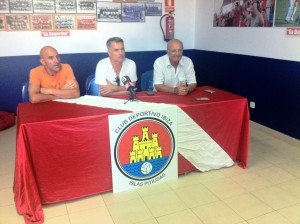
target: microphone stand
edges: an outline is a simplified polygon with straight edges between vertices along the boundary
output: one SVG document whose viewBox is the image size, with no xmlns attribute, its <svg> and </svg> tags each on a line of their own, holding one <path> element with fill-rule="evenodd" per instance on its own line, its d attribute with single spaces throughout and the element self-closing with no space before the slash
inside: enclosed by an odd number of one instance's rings
<svg viewBox="0 0 300 224">
<path fill-rule="evenodd" d="M 125 102 L 123 103 L 126 104 L 129 102 L 138 101 L 136 98 L 136 94 L 134 94 L 134 97 L 133 94 L 131 94 L 129 99 Z M 134 93 L 136 93 L 135 91 L 134 89 Z"/>
<path fill-rule="evenodd" d="M 123 103 L 126 104 L 129 102 L 138 101 L 136 98 L 131 97 L 125 102 Z"/>
</svg>

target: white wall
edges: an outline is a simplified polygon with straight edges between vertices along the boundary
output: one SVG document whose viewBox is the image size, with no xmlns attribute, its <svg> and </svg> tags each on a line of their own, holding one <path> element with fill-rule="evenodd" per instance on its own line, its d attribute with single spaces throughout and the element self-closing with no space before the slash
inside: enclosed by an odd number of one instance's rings
<svg viewBox="0 0 300 224">
<path fill-rule="evenodd" d="M 126 51 L 141 51 L 166 50 L 166 43 L 163 39 L 163 35 L 159 26 L 160 17 L 152 17 L 148 16 L 145 23 L 110 23 L 98 22 L 97 26 L 98 26 L 97 30 L 91 31 L 87 31 L 71 30 L 71 33 L 69 37 L 41 37 L 41 31 L 36 31 L 8 32 L 4 31 L 0 32 L 0 56 L 38 55 L 41 47 L 48 45 L 55 46 L 60 53 L 83 53 L 106 52 L 106 48 L 105 43 L 108 38 L 114 36 L 118 36 L 124 39 L 125 43 Z M 195 25 L 195 8 L 196 0 L 175 0 L 175 37 L 181 39 L 185 45 L 185 49 L 194 49 Z M 163 2 L 163 0 L 156 0 L 155 2 Z"/>
<path fill-rule="evenodd" d="M 224 52 L 265 57 L 270 58 L 281 59 L 295 61 L 300 61 L 300 56 L 299 52 L 300 44 L 300 37 L 290 37 L 285 35 L 286 28 L 273 27 L 267 28 L 229 28 L 213 27 L 214 0 L 196 0 L 196 13 L 195 18 L 196 22 L 195 31 L 195 49 L 220 52 Z"/>
<path fill-rule="evenodd" d="M 198 0 L 175 0 L 175 37 L 181 40 L 184 44 L 184 48 L 187 49 L 195 49 L 195 23 L 196 25 L 195 17 L 197 8 L 195 7 Z"/>
<path fill-rule="evenodd" d="M 241 54 L 296 61 L 300 61 L 299 46 L 300 48 L 300 37 L 287 37 L 285 34 L 286 28 L 224 28 L 212 26 L 212 21 L 214 10 L 214 0 L 175 0 L 175 37 L 181 39 L 184 43 L 186 49 L 194 49 Z M 121 36 L 125 41 L 126 51 L 142 51 L 165 50 L 166 44 L 163 39 L 159 24 L 160 17 L 146 17 L 146 23 L 110 23 L 98 22 L 98 29 L 94 31 L 81 31 L 71 30 L 71 37 L 41 37 L 41 32 L 37 31 L 27 32 L 12 32 L 0 31 L 0 56 L 37 55 L 41 47 L 45 45 L 52 45 L 56 47 L 60 53 L 83 53 L 106 52 L 105 41 L 112 36 Z M 163 2 L 163 0 L 156 0 L 156 2 Z"/>
</svg>

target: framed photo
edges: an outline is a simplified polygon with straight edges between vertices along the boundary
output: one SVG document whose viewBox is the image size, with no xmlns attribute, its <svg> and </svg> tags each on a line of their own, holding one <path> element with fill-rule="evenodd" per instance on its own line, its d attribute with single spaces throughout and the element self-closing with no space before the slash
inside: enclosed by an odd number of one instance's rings
<svg viewBox="0 0 300 224">
<path fill-rule="evenodd" d="M 22 13 L 22 14 L 26 13 L 31 14 L 33 13 L 33 9 L 32 0 L 21 0 L 23 1 L 17 0 L 10 0 L 9 2 L 10 12 L 13 13 Z"/>
<path fill-rule="evenodd" d="M 97 21 L 102 22 L 122 22 L 122 3 L 109 2 L 105 2 L 97 1 Z"/>
<path fill-rule="evenodd" d="M 33 0 L 33 7 L 34 13 L 50 13 L 54 14 L 55 12 L 55 0 Z"/>
<path fill-rule="evenodd" d="M 8 0 L 0 0 L 0 13 L 9 13 L 9 4 Z"/>
<path fill-rule="evenodd" d="M 96 0 L 77 0 L 77 13 L 96 13 Z"/>
<path fill-rule="evenodd" d="M 29 15 L 22 14 L 24 15 L 19 14 L 15 15 L 11 14 L 12 15 L 6 15 L 6 19 L 7 29 L 9 31 L 26 31 L 30 30 L 30 24 Z"/>
<path fill-rule="evenodd" d="M 0 15 L 0 31 L 5 31 L 6 29 L 6 23 L 5 16 L 4 15 Z"/>
<path fill-rule="evenodd" d="M 145 4 L 143 3 L 122 3 L 122 21 L 125 22 L 145 22 Z"/>
<path fill-rule="evenodd" d="M 269 18 L 269 24 L 271 22 L 270 21 L 274 21 L 274 27 L 285 27 L 290 28 L 292 29 L 287 29 L 287 33 L 291 33 L 298 34 L 297 30 L 299 29 L 293 29 L 295 28 L 299 28 L 300 26 L 300 22 L 299 24 L 300 18 L 299 2 L 298 0 L 288 1 L 280 0 L 276 0 L 276 9 L 273 5 L 271 5 L 273 10 L 275 8 L 275 13 L 270 12 L 269 14 L 276 16 L 273 18 Z M 268 10 L 267 12 L 267 19 L 268 17 Z M 289 32 L 292 31 L 294 32 Z"/>
<path fill-rule="evenodd" d="M 146 3 L 145 8 L 145 15 L 148 16 L 162 16 L 162 3 Z"/>
<path fill-rule="evenodd" d="M 229 0 L 214 0 L 214 12 L 212 16 L 213 20 L 213 27 L 239 27 L 243 28 L 254 27 L 259 27 L 264 28 L 273 27 L 274 15 L 276 14 L 276 17 L 280 15 L 281 17 L 281 22 L 283 22 L 287 14 L 286 10 L 282 12 L 283 8 L 279 11 L 274 14 L 275 2 L 276 4 L 276 8 L 280 7 L 281 3 L 288 6 L 291 1 L 279 0 L 281 1 L 260 1 L 246 0 L 248 1 L 236 0 L 233 1 Z M 294 2 L 297 0 L 293 0 Z"/>
<path fill-rule="evenodd" d="M 85 14 L 86 15 L 77 15 L 76 18 L 76 23 L 77 27 L 75 27 L 79 30 L 96 30 L 97 28 L 97 22 L 96 15 L 94 14 L 89 15 Z"/>
<path fill-rule="evenodd" d="M 118 3 L 127 2 L 131 2 L 135 3 L 139 1 L 137 0 L 112 0 L 112 2 L 120 2 Z"/>
<path fill-rule="evenodd" d="M 75 15 L 54 15 L 54 28 L 60 30 L 58 29 L 66 30 L 71 29 L 75 29 Z"/>
<path fill-rule="evenodd" d="M 53 20 L 52 15 L 31 15 L 31 21 L 30 19 L 31 26 L 31 30 L 52 30 L 53 28 Z"/>
<path fill-rule="evenodd" d="M 56 13 L 76 13 L 76 0 L 56 0 L 55 7 Z"/>
</svg>

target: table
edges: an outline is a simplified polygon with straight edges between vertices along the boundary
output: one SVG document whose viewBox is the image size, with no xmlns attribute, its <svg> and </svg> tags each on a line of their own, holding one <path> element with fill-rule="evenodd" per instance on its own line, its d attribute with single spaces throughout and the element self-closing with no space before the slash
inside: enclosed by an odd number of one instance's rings
<svg viewBox="0 0 300 224">
<path fill-rule="evenodd" d="M 23 215 L 26 223 L 43 223 L 44 217 L 41 204 L 48 204 L 105 192 L 112 190 L 112 179 L 108 124 L 108 115 L 124 113 L 128 111 L 57 102 L 52 101 L 38 104 L 24 103 L 19 104 L 17 111 L 17 142 L 15 175 L 14 186 L 15 202 L 18 213 Z M 247 168 L 248 158 L 249 134 L 249 113 L 247 99 L 243 97 L 210 87 L 198 87 L 197 90 L 187 96 L 176 96 L 166 93 L 155 93 L 155 96 L 147 96 L 143 91 L 137 94 L 138 100 L 161 103 L 176 104 L 184 111 L 198 124 L 226 151 L 229 156 L 243 168 Z M 179 153 L 178 158 L 178 173 L 183 174 L 197 169 Z M 210 101 L 196 101 L 194 97 L 209 97 Z M 216 91 L 213 95 L 202 90 L 211 89 Z"/>
</svg>

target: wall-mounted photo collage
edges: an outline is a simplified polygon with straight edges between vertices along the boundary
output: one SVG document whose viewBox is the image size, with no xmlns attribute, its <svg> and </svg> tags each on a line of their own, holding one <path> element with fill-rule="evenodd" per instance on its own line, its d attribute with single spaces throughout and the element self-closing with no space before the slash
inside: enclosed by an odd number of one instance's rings
<svg viewBox="0 0 300 224">
<path fill-rule="evenodd" d="M 97 29 L 97 22 L 115 22 L 138 23 L 145 22 L 147 16 L 162 16 L 162 3 L 157 3 L 152 0 L 146 0 L 142 1 L 132 0 L 120 1 L 114 0 L 113 2 L 92 0 L 0 0 L 0 31 L 30 31 L 53 30 L 93 30 Z"/>
</svg>

